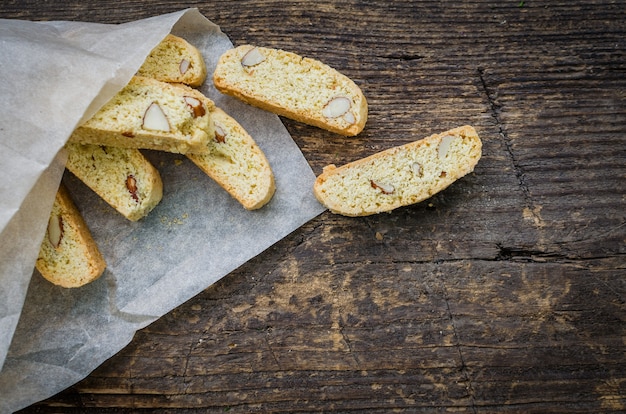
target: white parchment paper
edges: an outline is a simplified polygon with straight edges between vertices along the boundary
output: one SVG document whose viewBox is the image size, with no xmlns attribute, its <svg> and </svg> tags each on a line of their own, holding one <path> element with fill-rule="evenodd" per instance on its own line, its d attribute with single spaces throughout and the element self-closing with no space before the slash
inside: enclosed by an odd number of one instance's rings
<svg viewBox="0 0 626 414">
<path fill-rule="evenodd" d="M 314 198 L 312 190 L 315 175 L 277 116 L 219 94 L 209 81 L 219 55 L 233 46 L 228 37 L 194 8 L 120 25 L 71 22 L 32 22 L 0 19 L 0 163 L 0 368 L 0 412 L 12 412 L 53 395 L 87 376 L 90 372 L 129 343 L 134 333 L 195 295 L 325 210 Z M 161 173 L 164 186 L 163 200 L 149 216 L 135 223 L 125 219 L 63 168 L 66 156 L 61 148 L 76 125 L 87 118 L 128 82 L 152 48 L 170 32 L 183 37 L 203 51 L 210 78 L 200 90 L 243 125 L 264 151 L 275 173 L 277 190 L 270 203 L 258 211 L 247 211 L 183 156 L 155 151 L 144 152 Z M 33 268 L 59 181 L 64 180 L 108 263 L 102 278 L 79 289 L 64 289 L 48 283 Z"/>
</svg>

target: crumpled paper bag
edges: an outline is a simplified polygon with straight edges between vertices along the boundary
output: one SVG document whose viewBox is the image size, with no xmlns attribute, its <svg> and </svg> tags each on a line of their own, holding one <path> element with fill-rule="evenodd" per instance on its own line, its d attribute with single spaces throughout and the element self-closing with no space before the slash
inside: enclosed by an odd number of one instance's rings
<svg viewBox="0 0 626 414">
<path fill-rule="evenodd" d="M 4 77 L 0 87 L 0 273 L 0 412 L 12 412 L 55 394 L 78 381 L 129 343 L 135 332 L 186 301 L 325 210 L 312 196 L 313 172 L 277 116 L 249 106 L 216 91 L 209 80 L 220 54 L 233 46 L 224 33 L 194 8 L 119 25 L 73 22 L 38 22 L 0 20 L 0 71 Z M 201 50 L 206 60 L 209 76 L 200 90 L 244 126 L 264 151 L 275 173 L 277 191 L 269 204 L 257 211 L 247 211 L 182 155 L 152 151 L 144 152 L 161 173 L 164 186 L 163 200 L 149 216 L 135 223 L 125 219 L 64 169 L 66 156 L 62 148 L 73 129 L 96 111 L 129 81 L 151 50 L 170 32 L 185 38 Z M 59 181 L 64 180 L 108 263 L 102 278 L 78 289 L 64 289 L 48 283 L 33 269 Z"/>
</svg>

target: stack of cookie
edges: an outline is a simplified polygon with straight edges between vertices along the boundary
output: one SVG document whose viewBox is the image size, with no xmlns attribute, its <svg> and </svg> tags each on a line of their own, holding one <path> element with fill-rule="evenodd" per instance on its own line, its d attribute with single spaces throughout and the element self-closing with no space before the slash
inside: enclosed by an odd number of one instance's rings
<svg viewBox="0 0 626 414">
<path fill-rule="evenodd" d="M 198 49 L 180 37 L 168 35 L 151 53 L 131 81 L 92 117 L 74 130 L 66 145 L 68 156 L 66 168 L 127 219 L 137 221 L 149 214 L 163 198 L 163 185 L 159 172 L 139 150 L 148 149 L 184 154 L 248 210 L 259 209 L 270 201 L 275 191 L 274 175 L 266 157 L 254 140 L 239 123 L 194 87 L 202 85 L 207 75 L 205 62 Z M 66 189 L 61 187 L 57 195 L 35 267 L 49 281 L 64 287 L 78 287 L 96 279 L 103 273 L 106 264 L 82 217 L 72 202 Z"/>
</svg>

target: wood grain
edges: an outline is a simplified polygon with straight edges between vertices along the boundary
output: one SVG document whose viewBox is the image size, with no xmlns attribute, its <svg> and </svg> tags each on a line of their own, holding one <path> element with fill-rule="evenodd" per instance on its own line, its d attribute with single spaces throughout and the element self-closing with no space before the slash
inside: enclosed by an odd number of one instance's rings
<svg viewBox="0 0 626 414">
<path fill-rule="evenodd" d="M 328 163 L 340 164 L 462 124 L 474 124 L 483 141 L 483 157 L 474 172 L 426 202 L 375 217 L 349 218 L 324 213 L 208 289 L 138 333 L 132 343 L 75 386 L 22 412 L 247 412 L 488 412 L 553 413 L 622 412 L 626 410 L 626 105 L 626 3 L 611 0 L 538 2 L 526 1 L 281 1 L 262 0 L 197 2 L 157 1 L 44 2 L 4 1 L 0 17 L 40 20 L 64 19 L 118 23 L 195 6 L 228 34 L 234 44 L 250 43 L 282 48 L 320 59 L 350 76 L 362 87 L 370 105 L 370 117 L 362 135 L 348 139 L 282 119 L 316 174 Z"/>
</svg>

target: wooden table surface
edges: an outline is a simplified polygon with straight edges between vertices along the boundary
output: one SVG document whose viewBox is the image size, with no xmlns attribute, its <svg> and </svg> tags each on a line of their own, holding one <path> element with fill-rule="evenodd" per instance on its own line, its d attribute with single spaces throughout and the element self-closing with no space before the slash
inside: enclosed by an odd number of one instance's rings
<svg viewBox="0 0 626 414">
<path fill-rule="evenodd" d="M 348 75 L 363 89 L 371 108 L 366 129 L 356 138 L 345 138 L 286 119 L 282 120 L 317 175 L 329 163 L 341 164 L 463 124 L 475 125 L 483 141 L 483 156 L 475 171 L 428 201 L 390 213 L 353 219 L 325 212 L 231 274 L 136 334 L 133 342 L 83 380 L 57 395 L 23 410 L 36 413 L 190 412 L 471 412 L 605 413 L 626 411 L 626 6 L 625 0 L 486 1 L 383 1 L 145 1 L 133 0 L 71 1 L 3 0 L 0 17 L 39 20 L 73 20 L 120 23 L 195 6 L 226 33 L 235 45 L 246 43 L 282 48 L 321 60 Z"/>
</svg>

